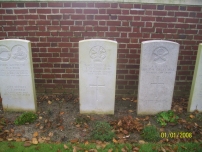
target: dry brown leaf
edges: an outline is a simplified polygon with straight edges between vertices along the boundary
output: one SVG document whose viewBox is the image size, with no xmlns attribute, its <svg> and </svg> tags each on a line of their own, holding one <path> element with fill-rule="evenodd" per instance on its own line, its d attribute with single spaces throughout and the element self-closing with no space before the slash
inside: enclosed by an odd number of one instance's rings
<svg viewBox="0 0 202 152">
<path fill-rule="evenodd" d="M 32 138 L 32 144 L 38 144 L 38 142 L 37 138 Z"/>
<path fill-rule="evenodd" d="M 64 145 L 64 149 L 69 149 L 67 145 L 65 143 Z"/>
<path fill-rule="evenodd" d="M 31 144 L 30 142 L 25 142 L 24 145 L 24 147 L 28 147 L 32 145 Z"/>
<path fill-rule="evenodd" d="M 88 145 L 90 143 L 87 141 L 86 140 L 85 145 Z"/>
<path fill-rule="evenodd" d="M 146 116 L 144 120 L 147 120 L 145 121 L 149 120 L 149 116 Z"/>
<path fill-rule="evenodd" d="M 19 136 L 23 136 L 19 133 L 18 132 L 16 136 L 21 137 Z"/>
<path fill-rule="evenodd" d="M 3 138 L 0 138 L 0 142 L 3 141 Z"/>
<path fill-rule="evenodd" d="M 112 152 L 113 150 L 111 147 L 108 151 L 108 152 Z"/>
<path fill-rule="evenodd" d="M 113 137 L 113 142 L 115 143 L 119 142 L 114 138 Z"/>
<path fill-rule="evenodd" d="M 133 113 L 135 111 L 131 110 L 128 110 L 128 112 Z"/>
<path fill-rule="evenodd" d="M 78 142 L 78 140 L 77 138 L 69 141 L 72 143 L 74 143 Z"/>
<path fill-rule="evenodd" d="M 145 141 L 143 140 L 139 140 L 139 144 L 145 144 Z"/>
<path fill-rule="evenodd" d="M 64 126 L 59 126 L 60 131 L 63 131 L 64 130 Z"/>
<path fill-rule="evenodd" d="M 124 101 L 128 99 L 124 98 L 122 98 L 123 101 L 124 99 Z"/>
<path fill-rule="evenodd" d="M 49 132 L 49 137 L 52 137 L 53 136 L 53 132 Z"/>
<path fill-rule="evenodd" d="M 52 104 L 53 103 L 49 100 L 48 99 L 48 104 Z"/>
<path fill-rule="evenodd" d="M 34 132 L 33 137 L 37 137 L 38 136 L 38 132 Z"/>
<path fill-rule="evenodd" d="M 195 116 L 191 114 L 189 117 L 192 119 L 196 117 Z"/>
<path fill-rule="evenodd" d="M 21 142 L 22 141 L 21 138 L 16 138 L 15 141 L 17 142 Z"/>
<path fill-rule="evenodd" d="M 65 112 L 60 112 L 60 115 L 63 115 L 64 113 Z"/>
</svg>

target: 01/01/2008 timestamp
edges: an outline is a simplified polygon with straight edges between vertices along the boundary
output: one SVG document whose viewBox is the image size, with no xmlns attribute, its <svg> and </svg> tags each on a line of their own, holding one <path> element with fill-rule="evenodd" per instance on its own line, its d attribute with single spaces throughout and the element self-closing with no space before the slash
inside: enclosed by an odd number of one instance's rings
<svg viewBox="0 0 202 152">
<path fill-rule="evenodd" d="M 192 138 L 192 133 L 190 132 L 171 132 L 167 133 L 165 132 L 161 132 L 160 135 L 161 138 Z"/>
</svg>

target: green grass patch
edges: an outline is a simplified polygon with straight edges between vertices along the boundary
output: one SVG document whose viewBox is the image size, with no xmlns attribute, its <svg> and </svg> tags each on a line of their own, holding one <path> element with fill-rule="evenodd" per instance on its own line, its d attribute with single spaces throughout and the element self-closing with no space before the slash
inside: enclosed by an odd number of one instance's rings
<svg viewBox="0 0 202 152">
<path fill-rule="evenodd" d="M 115 137 L 115 133 L 113 131 L 112 133 L 112 128 L 109 123 L 105 122 L 103 122 L 97 121 L 93 127 L 92 133 L 91 135 L 92 139 L 104 141 L 113 141 L 111 140 Z"/>
<path fill-rule="evenodd" d="M 145 141 L 152 142 L 156 142 L 160 140 L 160 136 L 159 132 L 156 127 L 152 125 L 147 125 L 149 126 L 145 126 L 142 132 L 142 136 Z"/>
<path fill-rule="evenodd" d="M 90 143 L 86 145 L 84 144 L 77 144 L 65 143 L 66 147 L 64 149 L 64 143 L 62 144 L 56 144 L 52 143 L 50 144 L 46 143 L 42 143 L 37 145 L 32 145 L 28 147 L 23 147 L 24 143 L 22 142 L 14 142 L 2 141 L 4 142 L 0 142 L 0 152 L 42 152 L 51 151 L 58 152 L 56 151 L 65 152 L 69 152 L 74 150 L 74 148 L 77 152 L 92 151 L 93 149 L 98 151 L 99 152 L 107 152 L 110 150 L 114 152 L 118 152 L 123 151 L 123 149 L 127 151 L 132 151 L 134 147 L 138 147 L 139 148 L 139 152 L 158 152 L 163 150 L 168 151 L 175 150 L 173 151 L 180 152 L 201 152 L 202 148 L 202 143 L 179 143 L 174 145 L 166 144 L 149 143 L 140 145 L 141 144 L 119 144 L 109 143 L 104 147 L 99 147 L 94 143 Z"/>
<path fill-rule="evenodd" d="M 14 123 L 17 125 L 22 125 L 26 123 L 32 123 L 33 122 L 37 119 L 37 115 L 34 113 L 30 112 L 26 112 L 24 113 L 18 117 L 17 118 Z"/>
<path fill-rule="evenodd" d="M 157 114 L 157 122 L 159 122 L 161 126 L 165 126 L 168 125 L 166 124 L 170 122 L 171 123 L 177 123 L 177 120 L 180 118 L 171 110 L 167 111 L 164 111 Z"/>
</svg>

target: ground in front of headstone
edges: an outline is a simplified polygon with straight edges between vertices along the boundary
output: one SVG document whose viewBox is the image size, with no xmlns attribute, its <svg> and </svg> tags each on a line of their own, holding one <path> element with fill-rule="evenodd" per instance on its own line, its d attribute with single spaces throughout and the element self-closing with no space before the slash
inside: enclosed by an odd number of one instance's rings
<svg viewBox="0 0 202 152">
<path fill-rule="evenodd" d="M 176 112 L 180 119 L 179 119 L 177 124 L 169 123 L 164 127 L 157 123 L 157 116 L 137 116 L 136 108 L 137 106 L 137 100 L 133 98 L 116 98 L 115 107 L 115 115 L 97 115 L 93 114 L 85 115 L 81 115 L 79 112 L 79 98 L 74 97 L 71 93 L 68 95 L 41 95 L 37 97 L 37 102 L 38 106 L 37 114 L 38 118 L 34 123 L 17 126 L 14 122 L 16 118 L 22 114 L 18 112 L 3 112 L 2 107 L 0 113 L 0 140 L 7 140 L 24 141 L 26 140 L 34 142 L 32 143 L 43 142 L 48 142 L 52 141 L 57 142 L 67 142 L 69 141 L 73 143 L 80 142 L 90 141 L 95 142 L 90 137 L 94 125 L 96 121 L 108 122 L 113 128 L 117 136 L 111 141 L 119 143 L 127 142 L 129 143 L 138 142 L 144 142 L 144 139 L 141 134 L 144 127 L 148 125 L 152 125 L 156 126 L 160 133 L 161 137 L 170 136 L 168 139 L 162 137 L 159 142 L 171 142 L 175 143 L 181 141 L 202 141 L 202 114 L 196 112 L 190 113 L 186 113 L 187 107 L 187 100 L 183 99 L 175 99 L 172 106 L 172 110 Z M 189 136 L 191 133 L 192 137 Z M 177 134 L 179 137 L 177 138 Z"/>
</svg>

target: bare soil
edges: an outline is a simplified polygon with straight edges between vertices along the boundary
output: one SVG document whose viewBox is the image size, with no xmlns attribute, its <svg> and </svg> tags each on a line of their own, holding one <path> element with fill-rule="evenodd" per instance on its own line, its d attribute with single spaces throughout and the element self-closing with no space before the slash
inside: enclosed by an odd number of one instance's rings
<svg viewBox="0 0 202 152">
<path fill-rule="evenodd" d="M 65 142 L 69 141 L 74 142 L 82 142 L 91 140 L 90 135 L 95 121 L 103 121 L 108 122 L 111 124 L 120 120 L 124 117 L 133 116 L 131 117 L 140 121 L 143 127 L 149 124 L 155 125 L 161 132 L 174 133 L 184 132 L 185 133 L 192 133 L 192 138 L 187 138 L 187 137 L 175 139 L 164 139 L 162 138 L 161 142 L 174 142 L 187 141 L 202 142 L 202 114 L 197 112 L 193 113 L 189 113 L 186 111 L 187 105 L 187 100 L 182 98 L 180 99 L 176 99 L 173 101 L 172 110 L 174 110 L 180 118 L 177 125 L 173 124 L 169 124 L 165 127 L 160 126 L 157 122 L 156 116 L 137 116 L 136 108 L 137 106 L 137 100 L 130 98 L 116 98 L 115 107 L 115 115 L 95 115 L 97 114 L 81 115 L 79 112 L 79 98 L 74 97 L 71 93 L 68 95 L 39 95 L 37 98 L 37 111 L 38 119 L 34 123 L 22 125 L 18 126 L 14 124 L 15 119 L 23 113 L 21 112 L 4 112 L 1 105 L 0 108 L 0 116 L 1 120 L 5 119 L 6 124 L 1 127 L 0 134 L 0 138 L 4 140 L 15 140 L 20 138 L 24 138 L 26 140 L 30 140 L 34 137 L 54 142 Z M 117 141 L 121 140 L 123 142 L 131 142 L 129 143 L 137 142 L 143 139 L 141 135 L 141 131 L 136 130 L 132 132 L 127 131 L 124 135 L 116 139 Z M 116 133 L 120 135 L 120 131 L 116 131 Z"/>
</svg>

